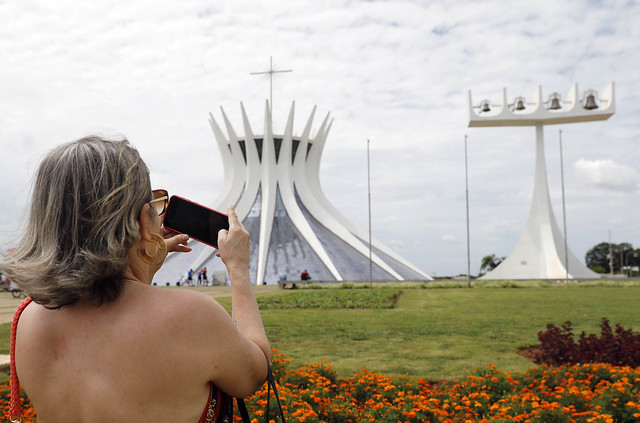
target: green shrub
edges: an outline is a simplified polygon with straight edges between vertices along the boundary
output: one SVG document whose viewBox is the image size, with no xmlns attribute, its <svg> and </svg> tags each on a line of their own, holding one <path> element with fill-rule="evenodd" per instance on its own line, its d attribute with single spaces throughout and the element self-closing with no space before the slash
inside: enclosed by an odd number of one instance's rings
<svg viewBox="0 0 640 423">
<path fill-rule="evenodd" d="M 384 289 L 360 290 L 324 289 L 323 290 L 284 292 L 278 295 L 261 296 L 257 298 L 260 310 L 277 309 L 311 309 L 315 308 L 330 309 L 338 309 L 342 308 L 355 309 L 378 309 L 393 308 L 401 292 L 397 290 Z"/>
</svg>

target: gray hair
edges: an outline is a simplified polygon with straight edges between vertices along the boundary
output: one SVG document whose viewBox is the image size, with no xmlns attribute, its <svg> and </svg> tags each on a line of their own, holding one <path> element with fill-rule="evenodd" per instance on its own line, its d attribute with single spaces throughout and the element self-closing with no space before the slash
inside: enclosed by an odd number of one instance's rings
<svg viewBox="0 0 640 423">
<path fill-rule="evenodd" d="M 97 136 L 90 136 L 58 147 L 49 152 L 40 165 L 36 175 L 25 233 L 17 248 L 4 256 L 0 270 L 38 303 L 48 308 L 59 308 L 73 304 L 80 300 L 88 300 L 99 304 L 116 299 L 120 293 L 123 274 L 128 264 L 128 253 L 133 244 L 140 239 L 138 217 L 141 209 L 151 198 L 149 171 L 136 149 L 125 139 L 117 141 L 107 140 Z"/>
</svg>

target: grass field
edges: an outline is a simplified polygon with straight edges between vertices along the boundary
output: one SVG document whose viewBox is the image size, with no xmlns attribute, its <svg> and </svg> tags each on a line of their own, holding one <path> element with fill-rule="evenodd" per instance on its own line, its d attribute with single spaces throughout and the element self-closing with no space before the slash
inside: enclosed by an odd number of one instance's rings
<svg viewBox="0 0 640 423">
<path fill-rule="evenodd" d="M 609 318 L 612 324 L 620 323 L 626 328 L 640 329 L 640 314 L 636 308 L 640 300 L 640 286 L 619 284 L 573 284 L 569 286 L 534 282 L 529 287 L 511 288 L 489 287 L 466 289 L 404 289 L 394 309 L 307 309 L 263 310 L 262 315 L 272 347 L 283 353 L 295 365 L 310 362 L 329 361 L 340 376 L 347 377 L 364 368 L 390 376 L 424 377 L 433 380 L 453 379 L 490 363 L 505 371 L 524 371 L 534 365 L 517 353 L 518 348 L 538 344 L 537 333 L 545 329 L 547 323 L 560 324 L 569 319 L 577 331 L 598 332 L 602 316 Z M 294 295 L 290 291 L 263 295 Z M 222 297 L 221 303 L 228 307 L 231 300 Z"/>
<path fill-rule="evenodd" d="M 537 332 L 545 329 L 547 323 L 560 324 L 569 319 L 577 331 L 597 332 L 602 316 L 635 331 L 640 330 L 640 315 L 636 308 L 640 301 L 640 288 L 639 284 L 609 283 L 558 285 L 535 283 L 525 284 L 477 285 L 473 288 L 451 288 L 467 286 L 450 284 L 440 289 L 409 288 L 410 285 L 376 285 L 376 289 L 398 289 L 402 291 L 394 308 L 361 309 L 353 308 L 326 309 L 270 308 L 261 312 L 272 346 L 292 361 L 292 365 L 326 361 L 332 364 L 340 377 L 350 376 L 364 368 L 390 376 L 423 377 L 432 380 L 450 380 L 491 363 L 504 371 L 523 371 L 534 365 L 517 353 L 518 348 L 538 344 Z M 260 298 L 295 295 L 299 292 L 320 296 L 329 295 L 329 290 L 286 290 L 258 294 Z M 8 324 L 0 325 L 0 350 L 8 350 Z M 231 301 L 227 296 L 217 300 L 229 310 Z M 359 289 L 348 290 L 357 296 Z"/>
</svg>

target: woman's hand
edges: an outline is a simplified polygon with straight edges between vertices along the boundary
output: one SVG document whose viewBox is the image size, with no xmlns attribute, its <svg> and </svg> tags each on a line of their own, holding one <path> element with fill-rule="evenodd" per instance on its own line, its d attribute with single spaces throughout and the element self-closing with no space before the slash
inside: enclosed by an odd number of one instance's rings
<svg viewBox="0 0 640 423">
<path fill-rule="evenodd" d="M 189 240 L 189 236 L 185 234 L 177 234 L 173 231 L 167 229 L 163 226 L 161 229 L 161 235 L 164 239 L 167 246 L 167 252 L 190 252 L 192 249 L 186 246 Z"/>
<path fill-rule="evenodd" d="M 234 272 L 241 271 L 248 271 L 250 260 L 250 237 L 249 233 L 244 226 L 239 220 L 232 205 L 229 205 L 228 209 L 229 225 L 229 230 L 220 230 L 218 234 L 218 242 L 219 252 L 216 254 L 222 259 L 231 277 Z"/>
<path fill-rule="evenodd" d="M 249 272 L 250 258 L 250 235 L 238 218 L 233 206 L 228 206 L 229 230 L 220 230 L 218 236 L 219 256 L 223 261 L 228 270 L 232 294 L 232 317 L 235 324 L 233 329 L 225 329 L 231 333 L 224 336 L 227 341 L 221 355 L 221 362 L 228 363 L 218 368 L 211 380 L 227 392 L 233 395 L 240 396 L 246 395 L 256 391 L 263 383 L 267 376 L 267 369 L 266 362 L 271 360 L 271 348 L 264 329 Z M 242 335 L 236 337 L 232 334 Z"/>
</svg>

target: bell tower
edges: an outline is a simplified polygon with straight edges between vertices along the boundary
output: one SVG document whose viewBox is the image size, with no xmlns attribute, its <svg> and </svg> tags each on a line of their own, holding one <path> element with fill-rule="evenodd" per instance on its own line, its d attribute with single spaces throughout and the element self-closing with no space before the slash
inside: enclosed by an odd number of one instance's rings
<svg viewBox="0 0 640 423">
<path fill-rule="evenodd" d="M 605 120 L 615 114 L 614 82 L 604 89 L 601 98 L 596 90 L 588 90 L 583 93 L 582 99 L 578 99 L 578 85 L 574 85 L 564 101 L 559 93 L 553 92 L 543 102 L 542 87 L 538 87 L 530 103 L 523 97 L 516 97 L 512 103 L 508 103 L 506 89 L 503 90 L 500 104 L 493 104 L 488 100 L 483 100 L 475 107 L 469 90 L 469 127 L 516 126 L 534 126 L 536 135 L 534 191 L 529 215 L 525 229 L 515 247 L 503 262 L 481 278 L 491 280 L 520 279 L 592 279 L 599 278 L 598 274 L 585 266 L 566 246 L 566 242 L 557 225 L 550 199 L 547 178 L 544 147 L 544 125 L 550 125 Z"/>
</svg>

